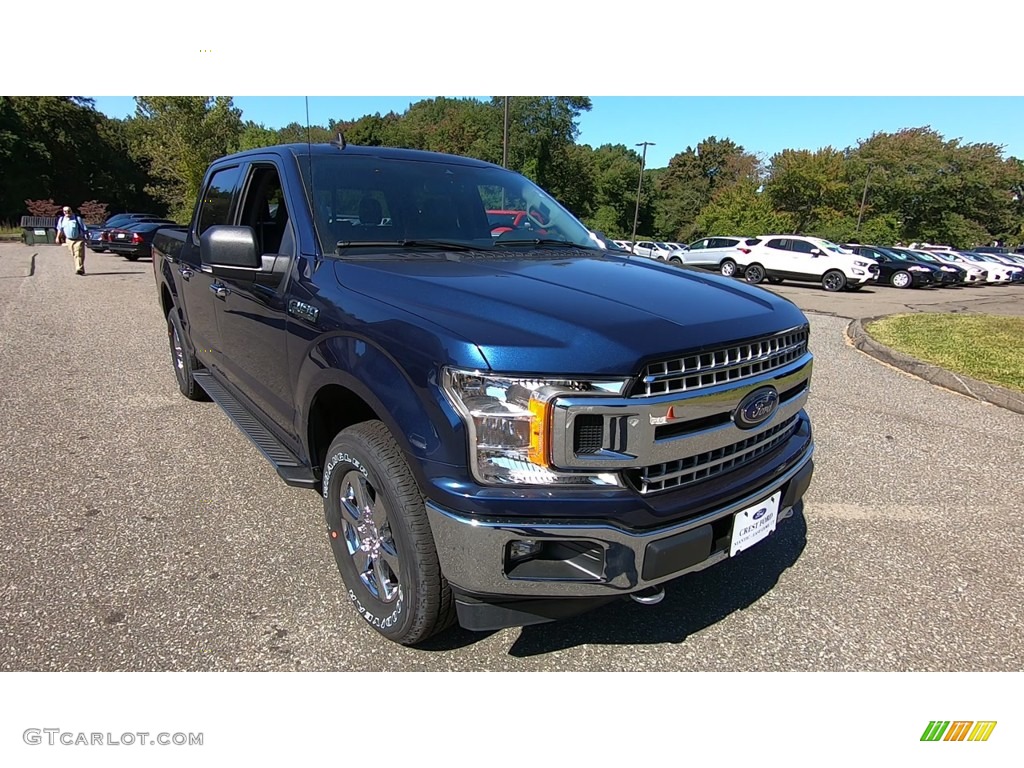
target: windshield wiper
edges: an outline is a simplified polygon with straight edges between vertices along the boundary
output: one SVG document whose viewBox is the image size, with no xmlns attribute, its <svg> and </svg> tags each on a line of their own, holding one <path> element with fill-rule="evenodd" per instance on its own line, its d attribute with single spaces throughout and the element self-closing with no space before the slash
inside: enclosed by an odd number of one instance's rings
<svg viewBox="0 0 1024 768">
<path fill-rule="evenodd" d="M 403 240 L 353 240 L 337 241 L 336 250 L 366 247 L 384 248 L 393 247 L 405 249 L 430 248 L 452 251 L 465 251 L 482 250 L 481 246 L 467 244 L 463 242 L 435 239 L 407 239 Z"/>
<path fill-rule="evenodd" d="M 551 238 L 526 238 L 522 239 L 499 239 L 494 242 L 494 246 L 501 246 L 510 245 L 519 246 L 523 245 L 542 246 L 566 246 L 576 248 L 586 248 L 589 246 L 584 246 L 568 240 Z"/>
</svg>

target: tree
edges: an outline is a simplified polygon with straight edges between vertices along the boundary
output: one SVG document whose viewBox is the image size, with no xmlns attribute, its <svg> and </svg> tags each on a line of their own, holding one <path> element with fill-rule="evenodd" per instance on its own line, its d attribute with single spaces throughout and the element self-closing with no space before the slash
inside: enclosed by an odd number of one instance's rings
<svg viewBox="0 0 1024 768">
<path fill-rule="evenodd" d="M 102 199 L 115 206 L 146 202 L 148 198 L 142 193 L 143 169 L 130 159 L 120 121 L 112 120 L 97 112 L 90 100 L 73 97 L 48 97 L 0 97 L 0 219 L 13 219 L 23 213 L 22 202 L 27 199 L 54 199 L 77 207 L 86 199 Z"/>
<path fill-rule="evenodd" d="M 772 157 L 765 190 L 775 209 L 788 214 L 792 217 L 794 230 L 801 232 L 818 228 L 826 221 L 834 224 L 845 215 L 849 215 L 854 207 L 851 189 L 844 172 L 845 157 L 844 153 L 829 147 L 816 151 L 786 149 Z"/>
<path fill-rule="evenodd" d="M 793 217 L 787 213 L 776 211 L 767 195 L 759 190 L 758 182 L 748 179 L 744 179 L 719 190 L 709 204 L 700 212 L 695 223 L 697 232 L 707 235 L 745 235 L 754 237 L 766 234 L 793 232 Z"/>
<path fill-rule="evenodd" d="M 759 182 L 761 174 L 761 163 L 756 156 L 745 151 L 743 147 L 728 139 L 721 139 L 711 136 L 671 158 L 667 168 L 658 180 L 655 225 L 661 235 L 672 241 L 693 239 L 699 228 L 696 223 L 698 216 L 718 191 L 743 181 Z"/>
<path fill-rule="evenodd" d="M 869 196 L 874 210 L 893 215 L 901 221 L 901 239 L 939 241 L 951 244 L 974 245 L 962 238 L 990 239 L 996 233 L 1012 231 L 1021 220 L 1014 199 L 1015 184 L 1021 183 L 1020 165 L 1015 159 L 1003 160 L 1001 147 L 993 144 L 962 144 L 959 139 L 947 140 L 929 127 L 903 129 L 893 134 L 877 133 L 854 149 L 855 159 L 871 168 Z"/>
<path fill-rule="evenodd" d="M 235 150 L 242 134 L 241 111 L 234 107 L 232 97 L 175 96 L 171 97 L 136 97 L 136 114 L 132 121 L 132 134 L 137 155 L 147 160 L 154 181 L 148 188 L 157 198 L 167 203 L 172 217 L 183 221 L 188 218 L 198 197 L 207 168 L 212 161 Z"/>
</svg>

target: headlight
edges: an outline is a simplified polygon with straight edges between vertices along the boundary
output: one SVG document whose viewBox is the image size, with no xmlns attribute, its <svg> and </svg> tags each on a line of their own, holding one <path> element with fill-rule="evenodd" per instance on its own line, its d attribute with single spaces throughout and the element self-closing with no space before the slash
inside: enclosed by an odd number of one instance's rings
<svg viewBox="0 0 1024 768">
<path fill-rule="evenodd" d="M 518 378 L 506 375 L 445 368 L 443 379 L 444 392 L 467 426 L 470 454 L 470 467 L 478 482 L 491 485 L 517 484 L 522 485 L 622 485 L 615 473 L 589 474 L 556 472 L 551 466 L 551 401 L 559 395 L 574 395 L 590 392 L 601 395 L 620 394 L 626 385 L 626 381 L 588 381 L 540 378 Z"/>
<path fill-rule="evenodd" d="M 864 270 L 855 268 L 851 269 L 851 270 L 854 275 L 863 275 L 865 274 Z"/>
<path fill-rule="evenodd" d="M 919 272 L 929 272 L 928 268 L 921 266 L 912 266 L 908 267 L 908 271 Z"/>
<path fill-rule="evenodd" d="M 870 263 L 865 261 L 856 260 L 852 263 L 857 266 L 860 267 L 867 267 L 871 264 Z"/>
</svg>

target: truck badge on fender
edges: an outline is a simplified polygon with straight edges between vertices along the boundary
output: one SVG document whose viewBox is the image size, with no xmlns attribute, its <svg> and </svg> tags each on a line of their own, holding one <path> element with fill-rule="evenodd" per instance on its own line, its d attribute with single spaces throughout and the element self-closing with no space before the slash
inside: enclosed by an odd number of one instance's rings
<svg viewBox="0 0 1024 768">
<path fill-rule="evenodd" d="M 304 302 L 293 299 L 289 301 L 288 309 L 288 313 L 299 318 L 315 324 L 318 318 L 319 313 L 318 309 Z"/>
</svg>

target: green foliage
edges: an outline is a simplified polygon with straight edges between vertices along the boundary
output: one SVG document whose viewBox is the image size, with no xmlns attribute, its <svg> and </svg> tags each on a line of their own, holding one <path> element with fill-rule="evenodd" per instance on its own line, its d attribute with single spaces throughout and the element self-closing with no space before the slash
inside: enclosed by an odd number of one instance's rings
<svg viewBox="0 0 1024 768">
<path fill-rule="evenodd" d="M 793 218 L 795 231 L 806 231 L 824 226 L 835 227 L 843 212 L 851 211 L 853 204 L 850 186 L 844 178 L 844 154 L 830 147 L 815 152 L 788 149 L 773 156 L 765 187 L 765 191 L 777 211 L 788 214 Z"/>
<path fill-rule="evenodd" d="M 145 170 L 130 158 L 120 121 L 112 120 L 97 112 L 90 100 L 71 97 L 0 97 L 0 218 L 17 219 L 26 212 L 22 203 L 27 199 L 52 199 L 77 206 L 85 199 L 105 199 L 114 210 L 151 203 L 142 188 L 145 182 Z"/>
<path fill-rule="evenodd" d="M 183 221 L 188 219 L 198 197 L 206 170 L 212 161 L 233 151 L 237 146 L 242 130 L 241 111 L 234 107 L 232 97 L 174 96 L 170 97 L 136 97 L 136 113 L 131 127 L 136 155 L 149 162 L 149 171 L 154 180 L 147 190 L 168 206 L 172 218 Z"/>
<path fill-rule="evenodd" d="M 697 217 L 695 228 L 696 235 L 748 235 L 752 237 L 767 234 L 786 233 L 794 231 L 794 221 L 791 215 L 774 209 L 767 195 L 758 191 L 758 183 L 748 179 L 726 187 L 719 191 Z"/>
<path fill-rule="evenodd" d="M 668 167 L 657 179 L 654 228 L 662 236 L 673 241 L 690 241 L 698 235 L 701 228 L 697 221 L 700 214 L 711 202 L 717 192 L 743 182 L 758 182 L 762 171 L 758 158 L 730 140 L 711 136 L 671 158 Z"/>
</svg>

